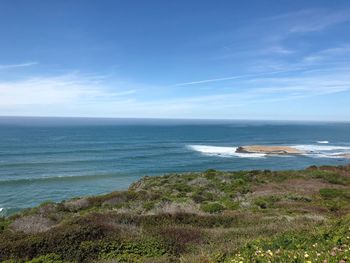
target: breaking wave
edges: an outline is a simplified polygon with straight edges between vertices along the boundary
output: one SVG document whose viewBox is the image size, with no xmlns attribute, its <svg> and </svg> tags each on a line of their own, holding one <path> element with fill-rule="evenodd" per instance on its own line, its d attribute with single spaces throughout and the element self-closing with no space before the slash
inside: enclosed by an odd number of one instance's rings
<svg viewBox="0 0 350 263">
<path fill-rule="evenodd" d="M 193 151 L 195 151 L 208 156 L 216 156 L 230 158 L 230 157 L 249 158 L 263 158 L 269 156 L 280 157 L 284 157 L 293 156 L 295 155 L 269 155 L 262 153 L 237 153 L 236 151 L 237 147 L 218 146 L 204 145 L 187 145 L 187 148 Z M 303 156 L 315 158 L 332 158 L 330 159 L 339 158 L 343 158 L 341 155 L 350 153 L 350 146 L 318 145 L 293 145 L 289 146 L 304 152 Z"/>
<path fill-rule="evenodd" d="M 254 153 L 237 153 L 236 151 L 237 147 L 227 147 L 219 146 L 199 145 L 188 145 L 187 147 L 192 150 L 199 152 L 205 155 L 211 156 L 230 157 L 251 158 L 262 158 L 266 156 L 266 154 Z"/>
<path fill-rule="evenodd" d="M 290 147 L 293 147 L 299 150 L 307 152 L 321 152 L 342 151 L 342 153 L 348 151 L 350 151 L 350 146 L 336 146 L 326 145 L 328 146 L 322 145 L 294 145 Z"/>
</svg>

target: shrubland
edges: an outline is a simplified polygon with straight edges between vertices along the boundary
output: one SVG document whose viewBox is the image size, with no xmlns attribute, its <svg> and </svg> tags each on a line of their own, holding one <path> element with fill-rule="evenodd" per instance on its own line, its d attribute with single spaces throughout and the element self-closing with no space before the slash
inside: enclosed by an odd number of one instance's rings
<svg viewBox="0 0 350 263">
<path fill-rule="evenodd" d="M 58 203 L 48 202 L 9 217 L 0 219 L 0 261 L 5 262 L 162 262 L 346 262 L 350 260 L 350 166 L 315 166 L 299 171 L 276 171 L 264 170 L 225 172 L 211 169 L 201 173 L 170 174 L 156 177 L 145 177 L 131 185 L 127 191 L 113 192 L 105 195 L 77 198 Z"/>
</svg>

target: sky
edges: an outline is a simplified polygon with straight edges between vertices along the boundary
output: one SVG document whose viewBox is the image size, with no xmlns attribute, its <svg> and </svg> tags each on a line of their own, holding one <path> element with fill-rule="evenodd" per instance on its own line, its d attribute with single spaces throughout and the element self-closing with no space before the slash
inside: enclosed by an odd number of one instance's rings
<svg viewBox="0 0 350 263">
<path fill-rule="evenodd" d="M 92 117 L 218 119 L 287 120 L 350 121 L 350 1 L 304 0 L 235 1 L 177 0 L 122 1 L 116 0 L 0 0 L 0 116 L 64 116 Z"/>
</svg>

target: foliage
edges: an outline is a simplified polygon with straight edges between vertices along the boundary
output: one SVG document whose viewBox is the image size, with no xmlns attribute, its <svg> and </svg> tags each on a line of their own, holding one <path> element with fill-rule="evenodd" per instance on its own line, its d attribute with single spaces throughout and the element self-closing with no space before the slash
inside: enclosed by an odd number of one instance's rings
<svg viewBox="0 0 350 263">
<path fill-rule="evenodd" d="M 221 212 L 226 208 L 220 204 L 216 202 L 212 202 L 214 203 L 206 203 L 202 204 L 201 208 L 204 212 L 211 213 L 217 213 Z"/>
<path fill-rule="evenodd" d="M 78 198 L 57 203 L 48 202 L 6 218 L 0 218 L 0 261 L 9 263 L 20 262 L 204 262 L 321 262 L 336 262 L 349 261 L 350 219 L 350 166 L 316 166 L 300 171 L 275 171 L 263 170 L 224 172 L 211 169 L 201 173 L 170 174 L 158 177 L 146 177 L 135 183 L 128 190 L 97 196 Z M 45 228 L 36 228 L 27 220 L 36 218 L 44 219 L 51 223 Z M 27 222 L 25 234 L 17 225 L 22 222 Z M 175 209 L 162 209 L 168 206 Z"/>
<path fill-rule="evenodd" d="M 350 259 L 350 217 L 348 216 L 343 219 L 338 221 L 326 229 L 314 229 L 313 232 L 307 231 L 292 233 L 287 233 L 268 239 L 258 239 L 248 244 L 238 252 L 224 260 L 227 262 L 290 262 L 346 262 Z"/>
</svg>

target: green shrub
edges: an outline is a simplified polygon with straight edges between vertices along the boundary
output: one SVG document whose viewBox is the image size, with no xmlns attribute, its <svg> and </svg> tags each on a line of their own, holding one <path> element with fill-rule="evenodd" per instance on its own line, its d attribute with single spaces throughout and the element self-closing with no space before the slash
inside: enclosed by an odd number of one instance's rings
<svg viewBox="0 0 350 263">
<path fill-rule="evenodd" d="M 143 208 L 148 211 L 154 208 L 155 204 L 155 202 L 153 201 L 147 201 L 143 204 Z"/>
<path fill-rule="evenodd" d="M 166 247 L 168 252 L 178 255 L 188 250 L 189 246 L 195 244 L 197 245 L 203 242 L 203 235 L 202 231 L 198 228 L 193 227 L 171 226 L 168 226 L 161 228 L 156 232 L 160 239 L 162 239 Z"/>
<path fill-rule="evenodd" d="M 209 169 L 205 171 L 205 174 L 208 175 L 216 175 L 217 171 L 214 169 Z"/>
<path fill-rule="evenodd" d="M 27 262 L 30 263 L 64 263 L 64 262 L 61 257 L 62 256 L 53 253 L 45 255 L 41 256 L 40 256 L 29 261 Z"/>
<path fill-rule="evenodd" d="M 224 208 L 231 210 L 235 210 L 239 208 L 239 202 L 235 201 L 234 201 L 230 198 L 223 198 L 219 201 L 226 207 Z"/>
<path fill-rule="evenodd" d="M 7 229 L 11 222 L 10 220 L 4 217 L 0 217 L 0 232 L 6 229 Z"/>
<path fill-rule="evenodd" d="M 303 231 L 291 232 L 290 231 L 273 237 L 261 239 L 257 239 L 249 243 L 241 249 L 235 255 L 227 257 L 225 262 L 299 262 L 347 262 L 350 257 L 349 242 L 350 231 L 349 226 L 350 221 L 348 215 L 346 217 L 333 224 L 325 229 L 311 229 Z"/>
<path fill-rule="evenodd" d="M 165 246 L 158 240 L 154 238 L 147 238 L 143 238 L 139 240 L 133 240 L 126 242 L 126 241 L 118 243 L 114 242 L 98 242 L 99 249 L 98 247 L 100 258 L 105 259 L 115 259 L 119 260 L 124 259 L 122 260 L 129 259 L 139 259 L 142 257 L 159 257 L 165 254 L 166 252 Z"/>
<path fill-rule="evenodd" d="M 327 182 L 333 184 L 347 185 L 350 184 L 350 178 L 342 175 L 335 171 L 323 170 L 310 170 L 305 172 L 310 175 L 314 178 L 318 178 L 322 179 Z"/>
<path fill-rule="evenodd" d="M 193 192 L 191 198 L 192 196 L 193 201 L 195 201 L 197 203 L 201 203 L 205 201 L 212 201 L 216 198 L 214 198 L 214 194 L 205 190 L 206 189 L 197 189 L 197 190 Z"/>
<path fill-rule="evenodd" d="M 116 236 L 118 232 L 118 229 L 113 229 L 100 218 L 92 215 L 86 218 L 84 217 L 76 219 L 72 222 L 67 222 L 58 227 L 53 228 L 45 232 L 29 235 L 20 234 L 12 235 L 8 233 L 0 237 L 0 258 L 7 259 L 11 258 L 13 254 L 20 259 L 26 258 L 31 259 L 43 255 L 54 253 L 61 256 L 65 260 L 69 260 L 74 261 L 80 259 L 80 252 L 79 248 L 81 243 L 85 241 L 90 241 L 99 240 L 107 236 L 112 237 Z"/>
<path fill-rule="evenodd" d="M 290 200 L 297 201 L 306 202 L 310 202 L 313 200 L 309 197 L 305 196 L 298 196 L 293 195 L 285 197 L 288 198 Z"/>
<path fill-rule="evenodd" d="M 204 172 L 204 176 L 208 179 L 215 179 L 216 175 L 217 175 L 217 171 L 213 169 L 208 169 L 208 170 Z"/>
<path fill-rule="evenodd" d="M 191 187 L 185 183 L 176 183 L 173 187 L 180 192 L 184 192 L 186 193 L 191 191 Z"/>
<path fill-rule="evenodd" d="M 268 196 L 264 197 L 260 197 L 255 199 L 254 201 L 255 205 L 256 205 L 262 209 L 270 208 L 274 207 L 274 204 L 279 201 L 281 200 L 281 198 L 277 196 Z"/>
<path fill-rule="evenodd" d="M 209 203 L 203 204 L 202 203 L 201 208 L 204 212 L 211 213 L 219 213 L 223 211 L 224 209 L 225 211 L 225 207 L 220 204 L 216 202 L 212 202 L 214 203 Z"/>
<path fill-rule="evenodd" d="M 321 196 L 326 199 L 341 198 L 345 198 L 350 199 L 350 195 L 349 192 L 342 189 L 326 188 L 324 188 L 319 190 Z"/>
</svg>

